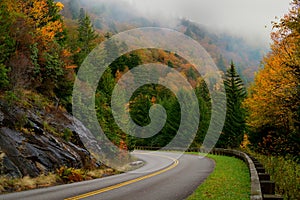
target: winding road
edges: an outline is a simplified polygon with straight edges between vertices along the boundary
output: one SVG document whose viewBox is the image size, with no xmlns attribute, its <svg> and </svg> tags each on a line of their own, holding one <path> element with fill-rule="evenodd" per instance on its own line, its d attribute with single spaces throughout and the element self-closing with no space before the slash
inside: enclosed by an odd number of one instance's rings
<svg viewBox="0 0 300 200">
<path fill-rule="evenodd" d="M 57 200 L 61 199 L 72 200 L 80 199 L 111 200 L 119 200 L 123 199 L 138 200 L 181 200 L 187 198 L 207 177 L 214 170 L 214 162 L 207 158 L 191 155 L 167 152 L 134 151 L 133 154 L 140 159 L 146 162 L 144 166 L 136 170 L 117 175 L 107 177 L 93 180 L 39 189 L 3 195 L 0 196 L 0 200 L 22 199 L 23 200 Z"/>
</svg>

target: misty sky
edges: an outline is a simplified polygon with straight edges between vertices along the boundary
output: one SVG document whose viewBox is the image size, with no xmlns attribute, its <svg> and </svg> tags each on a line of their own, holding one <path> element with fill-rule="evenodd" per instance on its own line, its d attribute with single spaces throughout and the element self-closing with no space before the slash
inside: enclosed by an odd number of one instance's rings
<svg viewBox="0 0 300 200">
<path fill-rule="evenodd" d="M 242 36 L 253 44 L 260 45 L 268 45 L 270 41 L 270 33 L 272 28 L 271 21 L 274 21 L 276 16 L 280 18 L 286 13 L 287 13 L 290 6 L 289 4 L 291 0 L 122 0 L 128 2 L 146 17 L 154 18 L 166 23 L 172 23 L 172 19 L 179 18 L 187 18 L 200 24 L 202 24 L 214 29 L 216 31 L 228 31 L 237 35 Z"/>
</svg>

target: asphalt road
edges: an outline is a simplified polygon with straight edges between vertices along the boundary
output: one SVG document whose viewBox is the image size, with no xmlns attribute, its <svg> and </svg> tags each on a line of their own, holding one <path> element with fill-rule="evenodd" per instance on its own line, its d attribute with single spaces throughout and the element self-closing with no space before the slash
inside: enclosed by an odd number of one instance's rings
<svg viewBox="0 0 300 200">
<path fill-rule="evenodd" d="M 213 170 L 214 166 L 214 162 L 212 160 L 205 158 L 201 158 L 197 156 L 184 154 L 180 157 L 179 153 L 161 152 L 157 152 L 135 151 L 134 154 L 138 157 L 146 162 L 144 166 L 136 170 L 129 172 L 117 175 L 93 180 L 46 188 L 38 189 L 22 192 L 8 194 L 0 196 L 0 200 L 9 200 L 13 199 L 28 200 L 57 200 L 64 199 L 73 200 L 77 199 L 114 200 L 181 200 L 189 196 L 206 178 Z"/>
</svg>

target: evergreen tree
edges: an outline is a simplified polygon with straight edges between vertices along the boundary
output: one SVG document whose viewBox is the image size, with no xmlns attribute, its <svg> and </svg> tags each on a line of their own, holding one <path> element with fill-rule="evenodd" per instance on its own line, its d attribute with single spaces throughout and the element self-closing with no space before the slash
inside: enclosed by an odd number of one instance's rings
<svg viewBox="0 0 300 200">
<path fill-rule="evenodd" d="M 230 148 L 238 148 L 243 138 L 244 133 L 245 129 L 245 111 L 242 107 L 242 102 L 246 96 L 246 92 L 242 81 L 236 70 L 233 62 L 231 62 L 230 67 L 225 74 L 225 78 L 224 82 L 226 93 L 227 103 L 227 107 L 226 118 L 222 133 L 219 140 L 217 145 L 221 147 Z"/>
<path fill-rule="evenodd" d="M 0 61 L 0 89 L 2 89 L 9 85 L 9 80 L 8 75 L 9 69 L 6 65 L 6 63 L 10 55 L 14 50 L 15 41 L 10 37 L 9 32 L 10 27 L 12 24 L 12 20 L 13 16 L 11 16 L 12 14 L 8 11 L 7 7 L 4 3 L 0 3 L 0 22 L 1 20 L 0 29 L 0 56 L 1 54 Z"/>
<path fill-rule="evenodd" d="M 81 8 L 80 11 L 78 22 L 79 23 L 78 32 L 78 45 L 80 49 L 79 53 L 76 54 L 74 59 L 76 64 L 79 66 L 90 52 L 91 52 L 96 45 L 95 40 L 98 36 L 95 32 L 95 31 L 91 22 L 90 18 L 83 8 Z"/>
<path fill-rule="evenodd" d="M 192 144 L 192 147 L 200 147 L 203 143 L 205 137 L 210 123 L 211 113 L 211 100 L 207 86 L 204 80 L 202 79 L 198 84 L 195 89 L 196 97 L 197 95 L 198 100 L 200 115 L 200 119 L 199 126 L 196 137 L 195 138 Z"/>
</svg>

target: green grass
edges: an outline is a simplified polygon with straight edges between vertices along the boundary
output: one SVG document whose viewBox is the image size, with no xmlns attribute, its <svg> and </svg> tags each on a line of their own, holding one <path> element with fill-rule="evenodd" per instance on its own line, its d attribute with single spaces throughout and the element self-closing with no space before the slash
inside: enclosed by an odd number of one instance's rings
<svg viewBox="0 0 300 200">
<path fill-rule="evenodd" d="M 250 176 L 248 168 L 246 164 L 242 161 L 236 158 L 232 157 L 212 155 L 208 155 L 208 157 L 214 160 L 216 164 L 214 171 L 210 175 L 205 181 L 204 183 L 200 185 L 197 189 L 187 200 L 204 200 L 208 199 L 219 200 L 250 200 Z"/>
</svg>

